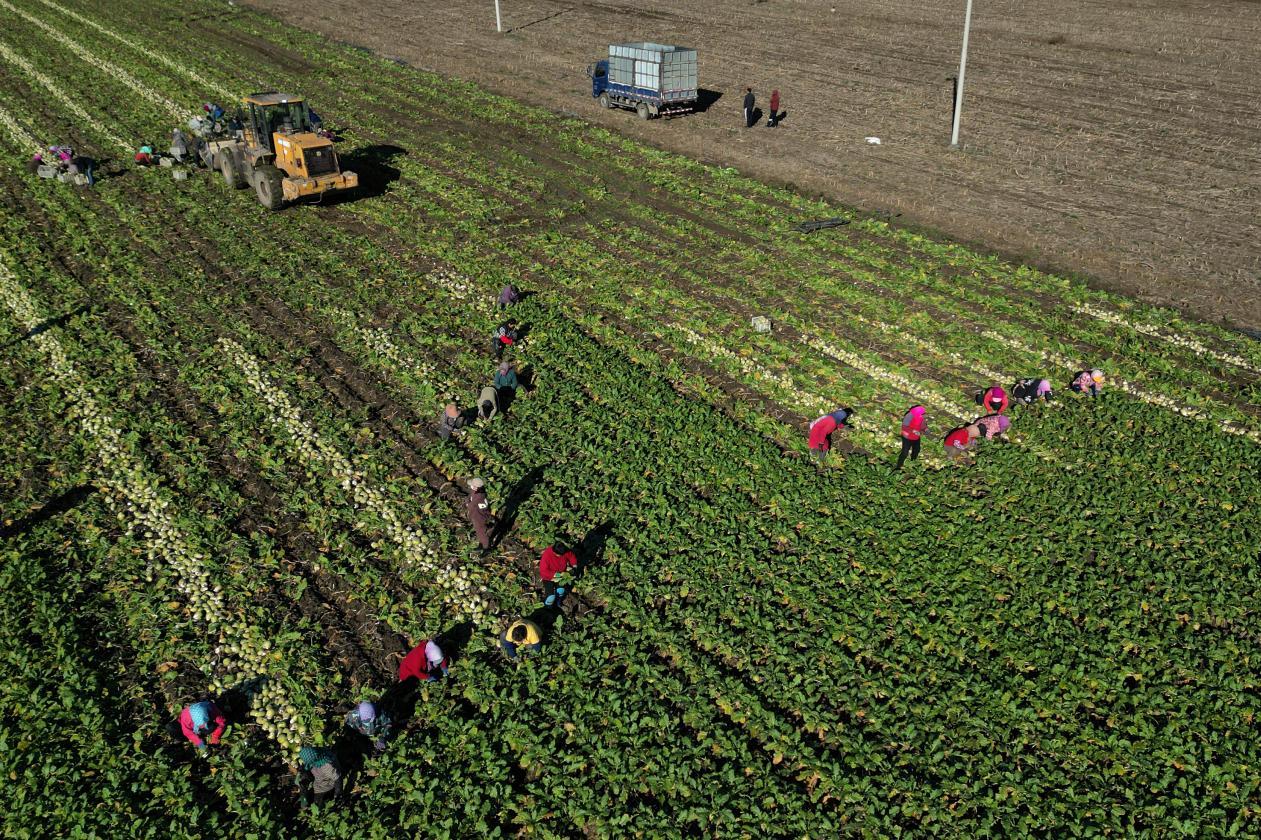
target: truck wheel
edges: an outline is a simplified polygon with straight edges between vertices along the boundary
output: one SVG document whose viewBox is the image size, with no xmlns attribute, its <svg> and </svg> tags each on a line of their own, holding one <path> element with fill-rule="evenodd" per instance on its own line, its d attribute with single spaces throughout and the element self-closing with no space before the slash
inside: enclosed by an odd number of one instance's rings
<svg viewBox="0 0 1261 840">
<path fill-rule="evenodd" d="M 597 100 L 602 108 L 607 109 L 610 107 L 610 102 L 609 97 L 607 93 L 601 93 Z"/>
<path fill-rule="evenodd" d="M 266 165 L 259 167 L 256 171 L 255 187 L 257 198 L 263 206 L 270 210 L 280 210 L 284 203 L 282 186 L 283 176 L 275 166 Z"/>
<path fill-rule="evenodd" d="M 645 121 L 649 119 L 650 115 L 648 107 L 646 103 L 641 102 L 637 106 L 636 110 L 640 119 Z"/>
<path fill-rule="evenodd" d="M 225 183 L 229 188 L 238 189 L 245 187 L 244 179 L 230 154 L 224 154 L 219 161 L 219 169 Z"/>
</svg>

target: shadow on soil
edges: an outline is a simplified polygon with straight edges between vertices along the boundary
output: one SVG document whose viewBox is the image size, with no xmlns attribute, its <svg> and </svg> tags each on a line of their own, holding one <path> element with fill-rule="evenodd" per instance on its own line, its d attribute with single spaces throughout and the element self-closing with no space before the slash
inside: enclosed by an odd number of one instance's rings
<svg viewBox="0 0 1261 840">
<path fill-rule="evenodd" d="M 342 170 L 355 172 L 359 178 L 359 187 L 354 190 L 329 194 L 312 203 L 324 206 L 336 206 L 343 203 L 380 196 L 386 192 L 391 184 L 400 178 L 400 170 L 391 164 L 395 158 L 407 154 L 407 150 L 397 146 L 385 144 L 375 144 L 353 151 L 339 157 Z"/>
<path fill-rule="evenodd" d="M 723 94 L 719 91 L 701 88 L 697 92 L 698 96 L 694 109 L 696 113 L 703 113 L 707 111 L 722 98 Z"/>
</svg>

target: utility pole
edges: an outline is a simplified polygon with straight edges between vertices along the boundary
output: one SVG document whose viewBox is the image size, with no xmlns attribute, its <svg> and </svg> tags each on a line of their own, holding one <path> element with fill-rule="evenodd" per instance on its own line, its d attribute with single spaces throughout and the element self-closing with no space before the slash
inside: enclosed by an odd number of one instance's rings
<svg viewBox="0 0 1261 840">
<path fill-rule="evenodd" d="M 502 33 L 502 27 L 500 11 L 500 4 L 499 0 L 495 0 L 495 6 L 496 22 L 497 32 Z"/>
<path fill-rule="evenodd" d="M 961 111 L 970 27 L 970 23 L 972 8 L 972 0 L 967 0 L 959 71 L 956 82 L 954 104 L 954 111 L 952 123 L 951 148 L 958 148 Z"/>
</svg>

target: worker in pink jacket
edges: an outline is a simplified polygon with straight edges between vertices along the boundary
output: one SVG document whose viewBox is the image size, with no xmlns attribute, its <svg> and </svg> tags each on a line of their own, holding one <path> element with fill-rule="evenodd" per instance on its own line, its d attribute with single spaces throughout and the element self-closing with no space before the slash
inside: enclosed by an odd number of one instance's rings
<svg viewBox="0 0 1261 840">
<path fill-rule="evenodd" d="M 209 745 L 217 745 L 226 728 L 226 718 L 220 709 L 210 700 L 202 700 L 183 709 L 180 715 L 180 726 L 183 734 L 197 749 L 200 754 L 206 754 Z M 215 727 L 211 729 L 212 722 Z"/>
<path fill-rule="evenodd" d="M 1071 390 L 1078 393 L 1088 394 L 1092 397 L 1097 397 L 1101 391 L 1104 377 L 1103 372 L 1097 369 L 1079 371 L 1075 374 L 1070 386 Z"/>
<path fill-rule="evenodd" d="M 926 428 L 925 409 L 924 405 L 916 405 L 908 410 L 902 419 L 901 428 L 901 451 L 894 470 L 900 470 L 909 452 L 912 461 L 917 459 L 920 451 L 921 437 Z"/>
<path fill-rule="evenodd" d="M 808 444 L 812 455 L 820 465 L 823 464 L 830 449 L 830 436 L 838 430 L 845 431 L 849 429 L 849 424 L 853 416 L 853 408 L 840 408 L 813 421 L 809 428 Z"/>
<path fill-rule="evenodd" d="M 980 418 L 975 421 L 974 425 L 980 429 L 985 440 L 991 440 L 1006 433 L 1010 426 L 1010 420 L 1006 415 L 996 414 L 991 414 Z"/>
<path fill-rule="evenodd" d="M 978 391 L 975 395 L 976 402 L 991 413 L 1000 414 L 1005 413 L 1010 401 L 1002 386 L 994 385 L 983 391 Z"/>
</svg>

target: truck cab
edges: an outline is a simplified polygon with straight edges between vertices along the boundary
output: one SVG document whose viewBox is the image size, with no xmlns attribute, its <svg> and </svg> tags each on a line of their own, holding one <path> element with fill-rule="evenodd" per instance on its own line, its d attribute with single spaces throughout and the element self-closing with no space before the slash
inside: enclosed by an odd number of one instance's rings
<svg viewBox="0 0 1261 840">
<path fill-rule="evenodd" d="M 609 72 L 609 63 L 607 59 L 603 59 L 596 62 L 588 67 L 587 74 L 592 79 L 592 94 L 593 98 L 598 98 L 606 89 L 608 85 Z"/>
</svg>

